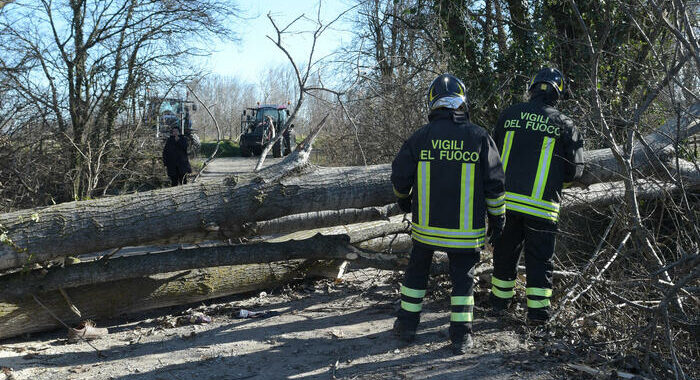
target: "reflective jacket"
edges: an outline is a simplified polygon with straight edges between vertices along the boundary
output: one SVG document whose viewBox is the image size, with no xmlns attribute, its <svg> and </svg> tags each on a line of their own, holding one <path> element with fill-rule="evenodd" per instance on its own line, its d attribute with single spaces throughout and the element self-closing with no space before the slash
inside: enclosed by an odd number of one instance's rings
<svg viewBox="0 0 700 380">
<path fill-rule="evenodd" d="M 470 122 L 464 113 L 439 108 L 430 115 L 428 124 L 416 131 L 403 145 L 393 162 L 391 179 L 396 196 L 400 198 L 412 197 L 412 236 L 414 243 L 423 244 L 432 249 L 447 251 L 473 250 L 484 246 L 486 232 L 485 225 L 486 212 L 496 215 L 505 214 L 504 193 L 504 174 L 496 146 L 486 130 Z"/>
<path fill-rule="evenodd" d="M 543 97 L 535 97 L 529 102 L 516 104 L 508 108 L 499 116 L 494 133 L 494 138 L 501 153 L 503 168 L 506 174 L 506 204 L 507 210 L 524 214 L 529 217 L 541 218 L 554 223 L 558 222 L 562 186 L 581 176 L 583 169 L 583 140 L 570 118 L 545 103 Z"/>
</svg>

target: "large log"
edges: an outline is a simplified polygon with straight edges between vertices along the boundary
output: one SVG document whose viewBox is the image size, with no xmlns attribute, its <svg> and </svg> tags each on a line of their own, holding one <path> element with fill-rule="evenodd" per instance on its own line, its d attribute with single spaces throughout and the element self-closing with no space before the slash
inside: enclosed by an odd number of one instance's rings
<svg viewBox="0 0 700 380">
<path fill-rule="evenodd" d="M 82 313 L 80 318 L 74 313 L 64 297 L 58 291 L 36 294 L 40 302 L 65 323 L 74 323 L 86 318 L 95 319 L 111 318 L 126 314 L 164 307 L 191 303 L 213 298 L 270 288 L 302 276 L 307 264 L 302 261 L 239 266 L 230 266 L 166 273 L 142 278 L 117 281 L 85 286 L 66 290 L 73 304 Z M 27 333 L 48 330 L 62 325 L 30 296 L 26 296 L 11 302 L 0 301 L 0 339 L 12 337 Z"/>
<path fill-rule="evenodd" d="M 352 244 L 376 238 L 408 231 L 409 225 L 400 215 L 387 220 L 302 231 L 261 242 L 239 245 L 220 245 L 201 248 L 174 249 L 163 251 L 112 258 L 104 258 L 61 267 L 57 266 L 29 271 L 18 271 L 0 277 L 0 299 L 6 299 L 32 293 L 71 288 L 79 286 L 140 277 L 160 273 L 228 265 L 236 265 L 275 262 L 297 259 L 322 259 L 326 260 L 339 259 L 358 259 Z"/>
<path fill-rule="evenodd" d="M 143 278 L 116 281 L 68 289 L 73 302 L 80 310 L 84 317 L 103 318 L 125 313 L 181 304 L 278 285 L 301 274 L 296 261 L 284 263 L 221 267 L 171 273 Z M 393 234 L 405 230 L 404 223 L 370 223 L 368 228 L 351 229 L 348 237 L 348 226 L 341 226 L 331 230 L 347 236 L 316 236 L 295 249 L 294 245 L 302 242 L 277 243 L 280 249 L 270 250 L 270 243 L 257 243 L 263 250 L 244 250 L 241 258 L 218 251 L 202 248 L 188 252 L 184 258 L 181 253 L 176 253 L 171 257 L 161 254 L 147 258 L 140 258 L 141 268 L 164 269 L 158 262 L 161 258 L 166 263 L 172 263 L 177 256 L 192 267 L 198 267 L 197 261 L 201 259 L 208 265 L 236 262 L 268 261 L 299 257 L 351 259 L 355 266 L 394 270 L 405 268 L 411 242 L 407 234 Z M 16 302 L 0 302 L 0 339 L 34 331 L 41 331 L 58 326 L 57 322 L 35 303 L 31 297 L 25 297 Z M 602 207 L 616 202 L 624 196 L 624 183 L 619 182 L 594 185 L 585 191 L 580 189 L 568 191 L 562 209 L 563 214 L 594 205 Z M 56 315 L 70 323 L 78 320 L 60 293 L 52 291 L 39 296 Z M 662 197 L 674 191 L 677 185 L 645 181 L 640 183 L 638 196 L 642 199 Z M 431 273 L 448 273 L 448 263 L 444 255 L 436 255 Z M 71 266 L 57 276 L 54 286 L 71 277 Z M 31 285 L 31 281 L 11 283 L 3 281 L 0 285 L 6 289 L 12 286 L 25 287 Z M 125 269 L 114 265 L 112 274 L 130 270 L 141 270 L 132 266 Z M 300 252 L 299 247 L 319 246 L 318 251 L 312 249 L 310 253 Z M 481 265 L 477 270 L 477 274 L 489 274 L 490 267 Z M 52 286 L 48 277 L 44 277 L 45 286 Z M 367 240 L 373 234 L 367 231 L 374 231 L 376 238 Z M 354 242 L 361 250 L 348 246 Z M 392 253 L 381 253 L 390 248 Z"/>
<path fill-rule="evenodd" d="M 243 245 L 229 245 L 176 250 L 81 263 L 65 267 L 36 270 L 28 272 L 18 272 L 0 277 L 0 300 L 26 294 L 139 277 L 159 273 L 219 266 L 274 262 L 297 259 L 326 259 L 355 260 L 380 269 L 393 269 L 403 264 L 403 258 L 380 257 L 367 251 L 382 252 L 388 248 L 395 252 L 407 253 L 410 249 L 410 239 L 407 234 L 395 235 L 408 231 L 408 224 L 398 216 L 384 222 L 365 223 L 299 232 L 269 241 Z M 625 187 L 623 182 L 595 184 L 587 189 L 566 190 L 562 208 L 562 215 L 589 207 L 604 207 L 618 202 L 624 197 Z M 675 184 L 641 180 L 638 184 L 638 199 L 661 198 L 677 189 Z M 332 236 L 322 236 L 318 233 Z M 355 244 L 358 250 L 350 244 Z"/>
<path fill-rule="evenodd" d="M 700 103 L 695 103 L 682 116 L 680 121 L 673 117 L 653 132 L 643 137 L 643 141 L 637 141 L 633 148 L 632 159 L 635 168 L 640 169 L 657 168 L 662 164 L 666 164 L 673 153 L 673 147 L 684 140 L 700 132 Z M 601 149 L 586 151 L 585 156 L 586 167 L 582 176 L 578 182 L 584 185 L 589 185 L 597 183 L 624 180 L 622 167 L 609 148 Z"/>
<path fill-rule="evenodd" d="M 385 205 L 395 201 L 389 179 L 391 168 L 387 165 L 361 167 L 327 168 L 303 166 L 309 149 L 295 152 L 279 164 L 270 167 L 255 175 L 235 176 L 219 183 L 202 183 L 110 198 L 68 203 L 0 215 L 0 270 L 48 260 L 56 257 L 93 252 L 119 247 L 148 244 L 177 236 L 181 240 L 198 241 L 203 235 L 215 233 L 221 239 L 235 237 L 253 223 L 299 213 Z M 617 170 L 611 162 L 612 154 L 608 151 L 590 153 L 583 183 L 591 184 L 606 178 L 614 178 L 608 169 Z M 699 128 L 697 121 L 687 117 L 679 128 L 674 129 L 672 120 L 663 126 L 659 136 L 681 130 L 683 137 Z M 635 161 L 639 167 L 656 164 L 655 159 L 643 154 Z M 659 137 L 652 140 L 656 146 L 669 146 L 673 139 L 663 139 Z M 700 104 L 695 104 L 688 113 L 696 117 L 700 110 Z"/>
<path fill-rule="evenodd" d="M 309 167 L 301 173 L 270 181 L 261 176 L 217 183 L 201 183 L 97 200 L 66 203 L 48 207 L 21 211 L 0 215 L 0 270 L 48 260 L 65 255 L 75 255 L 126 246 L 142 245 L 176 236 L 184 236 L 215 228 L 222 230 L 240 230 L 245 223 L 268 220 L 292 214 L 325 210 L 382 206 L 392 202 L 394 197 L 389 180 L 389 170 L 385 165 L 371 167 L 325 168 Z"/>
</svg>

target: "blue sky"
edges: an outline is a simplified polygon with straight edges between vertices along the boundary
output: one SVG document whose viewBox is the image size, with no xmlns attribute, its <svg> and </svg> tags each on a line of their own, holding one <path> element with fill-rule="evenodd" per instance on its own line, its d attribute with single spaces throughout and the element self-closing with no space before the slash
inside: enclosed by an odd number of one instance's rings
<svg viewBox="0 0 700 380">
<path fill-rule="evenodd" d="M 267 17 L 269 11 L 279 27 L 283 27 L 301 14 L 313 19 L 317 17 L 318 1 L 304 0 L 300 1 L 280 0 L 261 1 L 247 0 L 238 0 L 239 9 L 243 12 L 242 18 L 232 21 L 240 41 L 236 43 L 228 42 L 216 44 L 216 52 L 202 62 L 205 68 L 216 74 L 234 76 L 246 82 L 257 82 L 267 68 L 289 63 L 286 57 L 266 36 L 276 37 L 275 31 Z M 350 41 L 351 36 L 348 31 L 349 23 L 338 21 L 317 42 L 315 57 L 319 58 L 331 53 L 341 45 Z M 304 61 L 308 56 L 312 40 L 309 33 L 288 35 L 283 40 L 297 62 Z M 324 0 L 321 7 L 321 20 L 327 24 L 351 6 L 349 0 Z M 293 30 L 297 32 L 311 30 L 314 26 L 309 22 L 301 22 Z"/>
</svg>

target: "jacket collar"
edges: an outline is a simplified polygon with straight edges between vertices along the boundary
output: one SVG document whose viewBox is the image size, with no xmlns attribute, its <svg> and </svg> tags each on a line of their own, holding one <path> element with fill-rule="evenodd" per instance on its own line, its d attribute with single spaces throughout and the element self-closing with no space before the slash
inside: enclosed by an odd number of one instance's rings
<svg viewBox="0 0 700 380">
<path fill-rule="evenodd" d="M 537 92 L 530 98 L 530 102 L 535 103 L 541 104 L 545 104 L 553 107 L 555 106 L 558 100 L 559 99 L 555 99 L 551 96 L 544 92 Z"/>
<path fill-rule="evenodd" d="M 439 108 L 431 112 L 428 117 L 429 121 L 441 120 L 442 119 L 447 119 L 451 120 L 456 123 L 465 123 L 469 121 L 469 116 L 467 112 L 460 111 L 451 109 Z"/>
</svg>

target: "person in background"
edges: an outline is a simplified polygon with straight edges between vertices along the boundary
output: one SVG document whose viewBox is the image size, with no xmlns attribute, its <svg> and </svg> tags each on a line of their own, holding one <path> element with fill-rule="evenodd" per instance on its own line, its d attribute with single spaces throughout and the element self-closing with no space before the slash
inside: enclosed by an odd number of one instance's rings
<svg viewBox="0 0 700 380">
<path fill-rule="evenodd" d="M 186 137 L 180 136 L 179 129 L 180 128 L 174 127 L 171 130 L 171 135 L 166 141 L 163 151 L 163 162 L 167 169 L 167 173 L 171 181 L 172 186 L 182 185 L 187 183 L 187 174 L 191 172 L 191 168 L 187 153 L 188 144 Z"/>
</svg>

